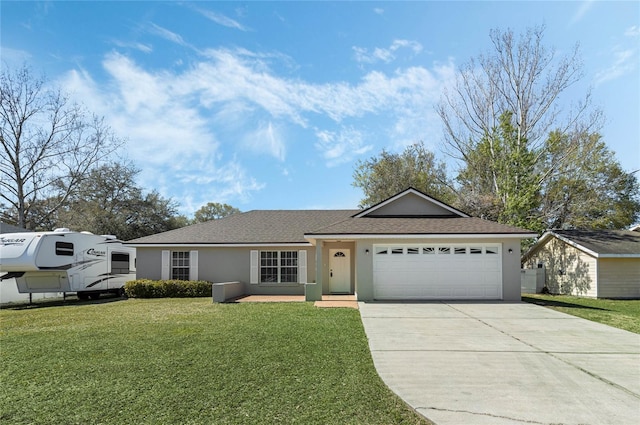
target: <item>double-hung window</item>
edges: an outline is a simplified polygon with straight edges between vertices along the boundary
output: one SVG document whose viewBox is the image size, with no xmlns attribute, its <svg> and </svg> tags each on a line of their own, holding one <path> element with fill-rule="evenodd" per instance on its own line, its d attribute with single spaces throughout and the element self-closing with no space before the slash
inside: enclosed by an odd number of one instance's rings
<svg viewBox="0 0 640 425">
<path fill-rule="evenodd" d="M 171 261 L 171 279 L 178 280 L 189 280 L 190 262 L 190 253 L 187 251 L 173 251 Z"/>
<path fill-rule="evenodd" d="M 260 263 L 259 267 L 260 279 L 260 283 L 294 283 L 298 282 L 298 251 L 260 251 Z"/>
</svg>

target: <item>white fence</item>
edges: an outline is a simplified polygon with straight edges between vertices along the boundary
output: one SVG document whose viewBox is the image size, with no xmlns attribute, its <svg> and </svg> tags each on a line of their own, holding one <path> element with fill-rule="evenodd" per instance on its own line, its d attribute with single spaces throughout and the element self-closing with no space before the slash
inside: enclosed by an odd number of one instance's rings
<svg viewBox="0 0 640 425">
<path fill-rule="evenodd" d="M 521 293 L 524 294 L 531 293 L 529 294 L 541 293 L 543 288 L 545 284 L 545 268 L 539 268 L 535 269 L 521 269 Z"/>
</svg>

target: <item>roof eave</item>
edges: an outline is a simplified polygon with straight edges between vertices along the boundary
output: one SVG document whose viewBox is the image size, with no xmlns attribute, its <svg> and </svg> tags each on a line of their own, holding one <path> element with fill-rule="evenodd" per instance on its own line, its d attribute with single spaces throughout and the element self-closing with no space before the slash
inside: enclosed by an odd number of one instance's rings
<svg viewBox="0 0 640 425">
<path fill-rule="evenodd" d="M 454 239 L 473 238 L 507 238 L 528 239 L 538 235 L 534 233 L 427 233 L 412 233 L 408 234 L 390 233 L 342 233 L 320 234 L 310 233 L 304 235 L 307 240 L 344 238 L 357 239 L 427 239 L 450 238 Z"/>
<path fill-rule="evenodd" d="M 238 243 L 204 243 L 200 242 L 194 243 L 188 243 L 184 242 L 176 243 L 162 243 L 158 242 L 152 243 L 125 243 L 125 245 L 137 248 L 158 248 L 163 247 L 184 248 L 188 247 L 191 248 L 220 248 L 243 247 L 264 247 L 287 246 L 309 247 L 313 245 L 306 241 L 304 242 L 254 242 L 246 243 L 248 242 Z"/>
</svg>

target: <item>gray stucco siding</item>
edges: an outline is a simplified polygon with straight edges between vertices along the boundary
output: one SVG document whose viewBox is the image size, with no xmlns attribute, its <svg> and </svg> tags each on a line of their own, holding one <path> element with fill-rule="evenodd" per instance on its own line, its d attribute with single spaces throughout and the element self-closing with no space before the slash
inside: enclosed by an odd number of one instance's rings
<svg viewBox="0 0 640 425">
<path fill-rule="evenodd" d="M 162 248 L 146 248 L 136 247 L 136 275 L 137 279 L 161 280 L 162 264 Z"/>
<path fill-rule="evenodd" d="M 415 194 L 408 194 L 403 197 L 393 202 L 379 207 L 369 213 L 368 216 L 375 217 L 375 216 L 414 215 L 420 216 L 427 215 L 435 215 L 452 216 L 456 214 L 447 209 L 432 202 L 426 203 L 423 198 Z"/>
<path fill-rule="evenodd" d="M 315 247 L 284 246 L 262 247 L 196 247 L 182 246 L 180 247 L 137 247 L 138 261 L 137 278 L 145 278 L 155 280 L 161 279 L 162 257 L 162 251 L 166 250 L 173 251 L 198 251 L 198 279 L 213 282 L 224 282 L 237 281 L 242 282 L 245 293 L 258 295 L 275 294 L 286 294 L 299 295 L 304 294 L 304 285 L 299 283 L 266 283 L 250 284 L 251 265 L 251 250 L 265 251 L 307 251 L 307 282 L 315 280 Z"/>
</svg>

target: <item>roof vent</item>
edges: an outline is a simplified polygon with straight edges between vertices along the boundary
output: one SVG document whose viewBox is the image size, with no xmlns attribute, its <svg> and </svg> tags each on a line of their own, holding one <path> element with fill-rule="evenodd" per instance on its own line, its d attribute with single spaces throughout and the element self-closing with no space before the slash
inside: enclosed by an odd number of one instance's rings
<svg viewBox="0 0 640 425">
<path fill-rule="evenodd" d="M 70 232 L 70 229 L 68 228 L 57 228 L 52 231 L 59 233 Z"/>
<path fill-rule="evenodd" d="M 106 238 L 108 240 L 115 240 L 118 238 L 114 235 L 101 235 L 101 236 Z"/>
</svg>

